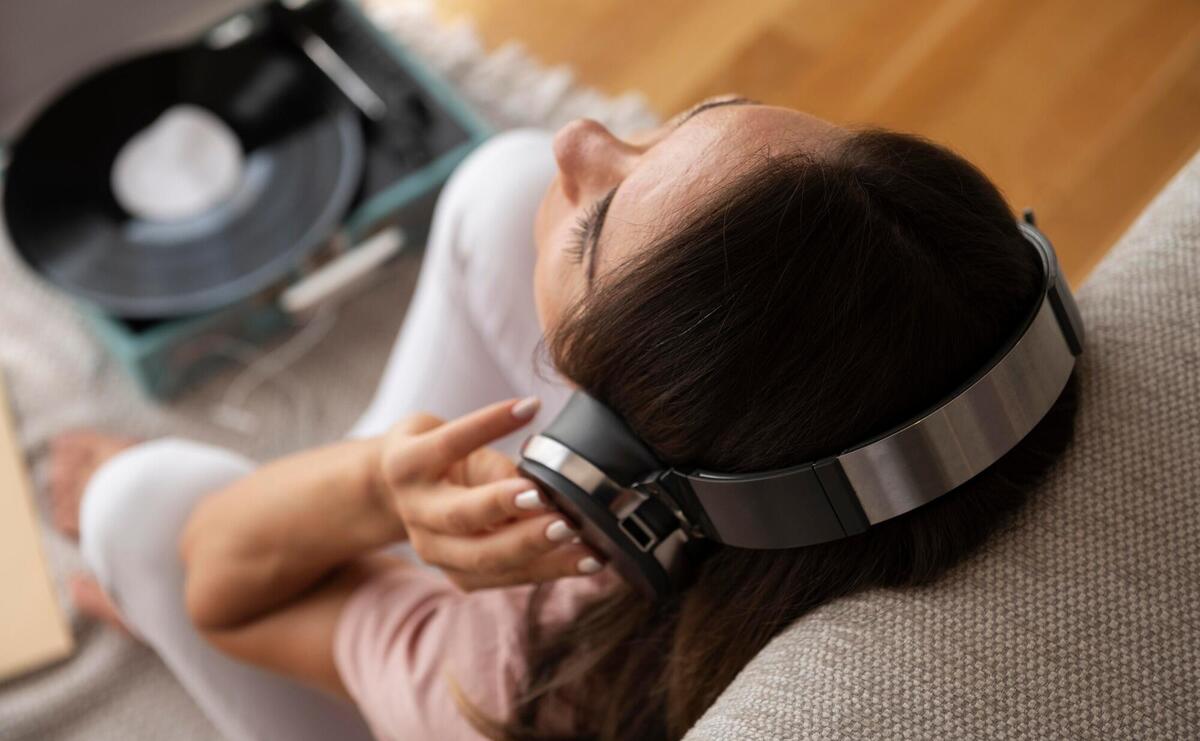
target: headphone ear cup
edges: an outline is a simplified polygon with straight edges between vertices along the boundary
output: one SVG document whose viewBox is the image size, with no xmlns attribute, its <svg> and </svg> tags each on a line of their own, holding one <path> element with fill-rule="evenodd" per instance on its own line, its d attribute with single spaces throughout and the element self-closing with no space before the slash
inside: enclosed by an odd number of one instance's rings
<svg viewBox="0 0 1200 741">
<path fill-rule="evenodd" d="M 558 441 L 570 449 L 579 453 L 611 479 L 621 485 L 626 486 L 663 467 L 648 447 L 640 440 L 620 417 L 605 405 L 585 392 L 575 391 L 560 413 L 541 434 Z"/>
<path fill-rule="evenodd" d="M 520 472 L 537 483 L 542 491 L 560 511 L 576 525 L 584 542 L 601 553 L 625 580 L 651 598 L 657 599 L 670 593 L 673 587 L 668 565 L 664 566 L 653 554 L 640 550 L 621 529 L 617 517 L 585 492 L 562 475 L 534 461 L 522 460 L 518 466 Z"/>
</svg>

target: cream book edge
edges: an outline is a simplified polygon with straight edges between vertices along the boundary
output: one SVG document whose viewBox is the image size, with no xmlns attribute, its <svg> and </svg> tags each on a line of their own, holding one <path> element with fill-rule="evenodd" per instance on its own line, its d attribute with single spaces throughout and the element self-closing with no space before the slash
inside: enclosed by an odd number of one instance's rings
<svg viewBox="0 0 1200 741">
<path fill-rule="evenodd" d="M 74 648 L 74 642 L 65 616 L 57 598 L 41 541 L 31 482 L 18 439 L 2 370 L 0 368 L 0 681 L 12 678 L 69 656 Z"/>
</svg>

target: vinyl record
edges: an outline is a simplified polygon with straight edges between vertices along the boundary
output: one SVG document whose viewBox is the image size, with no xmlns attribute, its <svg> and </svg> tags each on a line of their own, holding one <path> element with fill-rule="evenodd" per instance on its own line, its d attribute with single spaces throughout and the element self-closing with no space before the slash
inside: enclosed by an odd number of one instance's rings
<svg viewBox="0 0 1200 741">
<path fill-rule="evenodd" d="M 98 73 L 67 92 L 36 118 L 13 148 L 6 178 L 4 207 L 11 238 L 22 258 L 47 280 L 115 315 L 132 319 L 158 319 L 198 313 L 229 305 L 282 280 L 334 233 L 359 185 L 363 162 L 363 134 L 357 112 L 332 91 L 332 85 L 284 38 L 268 34 L 220 51 L 198 45 L 140 57 Z M 227 126 L 241 151 L 237 180 L 196 214 L 155 219 L 132 213 L 113 190 L 114 164 L 133 138 L 180 109 L 204 111 Z"/>
</svg>

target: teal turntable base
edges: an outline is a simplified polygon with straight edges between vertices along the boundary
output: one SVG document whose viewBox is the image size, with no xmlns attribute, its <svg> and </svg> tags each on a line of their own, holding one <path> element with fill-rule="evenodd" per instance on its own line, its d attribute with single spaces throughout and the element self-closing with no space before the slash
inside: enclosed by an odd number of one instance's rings
<svg viewBox="0 0 1200 741">
<path fill-rule="evenodd" d="M 149 396 L 166 400 L 209 376 L 237 356 L 230 348 L 259 345 L 295 326 L 325 294 L 344 295 L 403 249 L 419 248 L 424 243 L 438 193 L 455 167 L 493 132 L 455 90 L 371 23 L 351 0 L 294 1 L 259 5 L 208 29 L 194 44 L 235 44 L 247 34 L 293 32 L 302 28 L 304 52 L 362 112 L 364 163 L 362 181 L 335 234 L 330 234 L 327 246 L 296 265 L 285 280 L 227 306 L 209 312 L 167 319 L 129 320 L 111 315 L 93 304 L 79 302 L 89 327 Z"/>
</svg>

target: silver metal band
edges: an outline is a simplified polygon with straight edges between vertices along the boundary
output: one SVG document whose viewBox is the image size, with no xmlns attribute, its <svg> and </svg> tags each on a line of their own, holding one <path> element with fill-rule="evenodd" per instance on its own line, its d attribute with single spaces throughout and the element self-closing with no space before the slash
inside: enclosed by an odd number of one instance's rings
<svg viewBox="0 0 1200 741">
<path fill-rule="evenodd" d="M 959 395 L 903 428 L 879 440 L 836 456 L 869 522 L 874 524 L 910 511 L 955 488 L 982 472 L 1020 442 L 1043 417 L 1063 390 L 1076 361 L 1065 339 L 1047 297 L 1024 335 L 995 366 Z"/>
<path fill-rule="evenodd" d="M 1011 450 L 1038 423 L 1063 390 L 1076 362 L 1047 296 L 1024 334 L 992 368 L 955 397 L 899 430 L 835 457 L 870 525 L 879 523 L 921 506 L 970 480 Z M 774 548 L 795 547 L 840 537 L 849 530 L 830 506 L 811 463 L 792 468 L 738 477 L 700 471 L 674 474 L 686 480 L 708 520 L 707 534 L 719 542 L 745 547 Z M 538 435 L 527 441 L 521 456 L 561 473 L 620 518 L 629 516 L 645 495 L 615 483 L 600 469 L 556 440 Z"/>
<path fill-rule="evenodd" d="M 520 452 L 522 458 L 542 465 L 564 476 L 592 498 L 614 513 L 619 519 L 629 515 L 646 496 L 639 492 L 620 486 L 593 464 L 558 441 L 543 435 L 534 435 L 525 442 Z"/>
<path fill-rule="evenodd" d="M 797 547 L 840 538 L 861 530 L 839 510 L 838 495 L 856 500 L 869 526 L 890 519 L 927 503 L 973 478 L 1013 448 L 1038 423 L 1061 393 L 1076 363 L 1047 295 L 1024 334 L 991 369 L 953 398 L 900 429 L 834 457 L 850 489 L 843 492 L 830 488 L 827 463 L 819 462 L 750 475 L 734 476 L 698 471 L 682 474 L 708 519 L 709 536 L 723 543 L 744 547 L 775 548 Z"/>
</svg>

